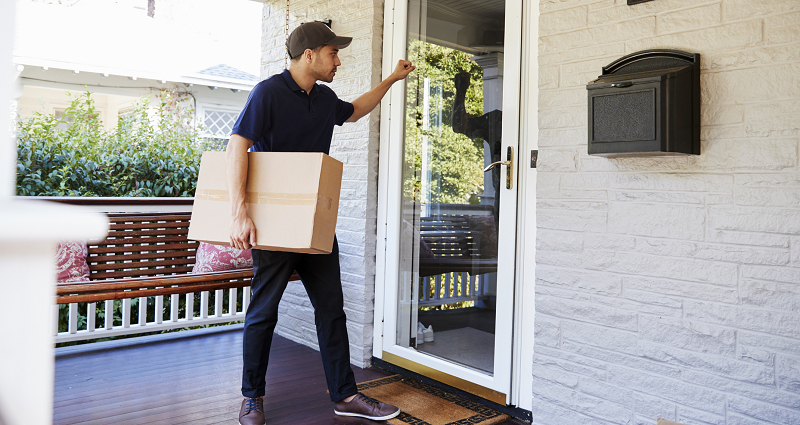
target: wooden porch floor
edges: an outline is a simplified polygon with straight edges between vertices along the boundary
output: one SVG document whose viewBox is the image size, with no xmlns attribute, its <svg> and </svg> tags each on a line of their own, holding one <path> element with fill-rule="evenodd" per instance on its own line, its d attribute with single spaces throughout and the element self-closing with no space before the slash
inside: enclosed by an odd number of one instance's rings
<svg viewBox="0 0 800 425">
<path fill-rule="evenodd" d="M 241 400 L 241 327 L 221 332 L 211 329 L 137 338 L 147 342 L 137 342 L 133 339 L 92 345 L 106 348 L 99 350 L 81 346 L 58 349 L 56 361 L 54 405 L 54 424 L 236 424 Z M 268 424 L 376 424 L 368 420 L 337 417 L 332 410 L 333 406 L 329 399 L 319 352 L 276 335 L 273 341 L 264 407 Z M 359 369 L 354 367 L 357 383 L 378 378 L 390 373 L 378 368 Z M 509 420 L 506 425 L 519 424 Z"/>
</svg>

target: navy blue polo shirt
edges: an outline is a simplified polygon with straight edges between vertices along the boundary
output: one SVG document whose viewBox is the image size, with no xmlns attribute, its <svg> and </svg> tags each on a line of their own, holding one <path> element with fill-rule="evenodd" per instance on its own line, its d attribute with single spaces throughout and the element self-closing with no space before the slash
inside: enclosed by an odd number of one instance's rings
<svg viewBox="0 0 800 425">
<path fill-rule="evenodd" d="M 232 134 L 237 134 L 253 141 L 254 145 L 250 150 L 257 152 L 321 152 L 329 154 L 334 124 L 341 126 L 355 111 L 352 104 L 341 100 L 329 87 L 315 83 L 309 95 L 299 87 L 287 69 L 280 74 L 276 74 L 257 84 L 251 92 L 243 109 L 232 130 Z"/>
</svg>

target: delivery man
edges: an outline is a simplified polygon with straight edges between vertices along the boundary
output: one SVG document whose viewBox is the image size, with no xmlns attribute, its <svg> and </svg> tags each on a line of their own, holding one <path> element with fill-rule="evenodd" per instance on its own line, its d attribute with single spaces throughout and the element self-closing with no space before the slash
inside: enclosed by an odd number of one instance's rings
<svg viewBox="0 0 800 425">
<path fill-rule="evenodd" d="M 339 37 L 322 22 L 303 23 L 291 33 L 286 43 L 291 62 L 288 69 L 261 82 L 254 87 L 233 129 L 227 148 L 227 177 L 230 196 L 232 220 L 230 236 L 232 246 L 247 250 L 256 243 L 256 229 L 245 208 L 245 188 L 248 166 L 247 150 L 262 152 L 318 152 L 329 153 L 334 126 L 356 121 L 371 112 L 394 83 L 405 78 L 415 67 L 408 61 L 400 60 L 392 74 L 373 89 L 356 99 L 352 104 L 339 99 L 332 89 L 315 81 L 332 82 L 340 62 L 337 52 L 351 44 L 352 37 Z M 300 276 L 314 308 L 319 345 L 330 396 L 336 414 L 382 420 L 393 418 L 401 412 L 397 407 L 373 401 L 358 392 L 351 366 L 340 272 L 338 243 L 334 237 L 332 252 L 328 254 L 305 254 L 252 249 L 254 273 L 251 289 L 251 301 L 246 314 L 243 339 L 243 353 L 242 404 L 239 417 L 240 425 L 264 424 L 263 398 L 270 347 L 278 316 L 278 305 L 292 272 L 296 270 Z"/>
</svg>

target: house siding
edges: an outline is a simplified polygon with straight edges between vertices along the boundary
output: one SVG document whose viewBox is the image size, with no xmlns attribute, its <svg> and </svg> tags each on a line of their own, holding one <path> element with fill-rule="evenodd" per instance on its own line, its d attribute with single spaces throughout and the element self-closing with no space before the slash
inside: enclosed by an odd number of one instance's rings
<svg viewBox="0 0 800 425">
<path fill-rule="evenodd" d="M 800 3 L 796 0 L 658 0 L 628 7 L 625 0 L 543 0 L 539 2 L 539 160 L 537 180 L 536 302 L 533 371 L 533 415 L 535 424 L 653 424 L 658 417 L 689 424 L 800 424 L 800 169 L 797 162 L 800 133 Z M 587 155 L 587 118 L 586 83 L 600 75 L 602 67 L 623 55 L 656 47 L 701 53 L 701 156 L 608 159 Z"/>
<path fill-rule="evenodd" d="M 336 234 L 340 250 L 341 272 L 352 364 L 362 367 L 370 363 L 372 348 L 374 299 L 377 198 L 377 174 L 379 139 L 379 106 L 368 116 L 356 122 L 335 128 L 330 155 L 344 163 L 343 178 Z M 338 53 L 342 64 L 334 81 L 330 85 L 340 98 L 350 102 L 379 83 L 381 78 L 383 2 L 378 0 L 336 1 L 293 1 L 289 5 L 289 33 L 302 22 L 331 19 L 333 30 L 339 35 L 354 37 L 352 44 Z M 280 304 L 277 333 L 292 340 L 318 349 L 313 308 L 300 281 L 290 282 Z M 283 1 L 266 1 L 263 10 L 263 24 L 261 78 L 266 78 L 284 70 L 287 2 Z"/>
</svg>

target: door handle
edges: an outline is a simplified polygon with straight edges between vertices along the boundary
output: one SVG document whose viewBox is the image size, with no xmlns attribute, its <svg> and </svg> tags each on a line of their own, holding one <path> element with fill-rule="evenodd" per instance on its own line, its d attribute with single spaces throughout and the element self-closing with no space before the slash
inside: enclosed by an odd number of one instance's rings
<svg viewBox="0 0 800 425">
<path fill-rule="evenodd" d="M 487 172 L 496 166 L 501 165 L 503 165 L 510 166 L 511 162 L 509 161 L 497 161 L 493 163 L 492 163 L 483 169 L 483 173 Z"/>
<path fill-rule="evenodd" d="M 508 146 L 507 151 L 507 161 L 497 161 L 486 166 L 483 170 L 484 173 L 499 165 L 503 165 L 507 166 L 506 175 L 506 189 L 513 189 L 513 182 L 512 178 L 513 174 L 513 147 Z"/>
</svg>

